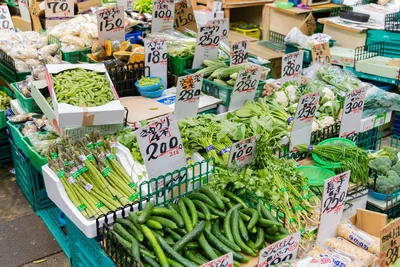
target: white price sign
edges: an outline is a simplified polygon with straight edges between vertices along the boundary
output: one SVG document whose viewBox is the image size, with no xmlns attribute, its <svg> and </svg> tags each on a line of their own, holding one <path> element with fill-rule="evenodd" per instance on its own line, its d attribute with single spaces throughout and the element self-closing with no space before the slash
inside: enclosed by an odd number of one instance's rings
<svg viewBox="0 0 400 267">
<path fill-rule="evenodd" d="M 204 264 L 199 267 L 234 267 L 233 256 L 232 252 L 229 253 L 224 255 L 218 258 Z"/>
<path fill-rule="evenodd" d="M 300 241 L 300 231 L 276 242 L 265 248 L 260 251 L 259 255 L 259 259 L 257 267 L 267 267 L 277 265 L 284 262 L 296 259 Z"/>
<path fill-rule="evenodd" d="M 197 41 L 196 43 L 195 54 L 192 67 L 197 68 L 201 67 L 203 60 L 208 59 L 212 60 L 217 59 L 218 55 L 218 45 L 220 41 L 227 40 L 228 36 L 229 27 L 227 19 L 222 19 L 220 20 L 213 20 L 209 21 L 206 25 L 199 25 L 198 28 Z"/>
<path fill-rule="evenodd" d="M 214 0 L 213 3 L 212 8 L 212 12 L 214 16 L 214 18 L 216 18 L 216 14 L 218 11 L 222 11 L 222 1 L 220 1 Z"/>
<path fill-rule="evenodd" d="M 366 92 L 366 87 L 362 87 L 354 90 L 346 95 L 343 108 L 340 132 L 339 136 L 343 138 L 355 138 L 360 129 L 361 120 Z"/>
<path fill-rule="evenodd" d="M 132 9 L 132 0 L 117 0 L 117 6 L 119 6 L 123 7 L 125 11 L 131 11 Z"/>
<path fill-rule="evenodd" d="M 46 20 L 65 20 L 74 17 L 74 1 L 72 0 L 46 0 L 45 13 Z"/>
<path fill-rule="evenodd" d="M 15 28 L 14 27 L 13 22 L 12 22 L 10 13 L 7 5 L 0 5 L 0 30 L 11 29 Z"/>
<path fill-rule="evenodd" d="M 176 93 L 175 108 L 175 114 L 178 120 L 183 119 L 186 117 L 194 117 L 197 115 L 199 102 L 201 93 L 201 89 L 203 80 L 202 74 L 190 74 L 192 75 L 183 76 L 178 78 Z"/>
<path fill-rule="evenodd" d="M 248 68 L 244 70 L 239 72 L 233 88 L 231 99 L 228 111 L 232 111 L 242 107 L 245 101 L 253 101 L 254 99 L 261 75 L 262 67 L 254 64 L 250 64 Z"/>
<path fill-rule="evenodd" d="M 300 86 L 301 81 L 301 77 L 303 61 L 303 51 L 297 51 L 297 52 L 286 54 L 282 57 L 282 72 L 281 70 L 282 75 L 281 82 L 282 84 L 289 81 L 293 81 L 297 82 Z"/>
<path fill-rule="evenodd" d="M 150 39 L 144 38 L 145 56 L 145 65 L 150 68 L 150 76 L 156 76 L 162 78 L 163 82 L 163 86 L 167 87 L 167 48 L 165 39 Z"/>
<path fill-rule="evenodd" d="M 257 138 L 258 137 L 255 136 L 251 137 L 235 143 L 231 145 L 230 151 L 229 164 L 228 164 L 230 168 L 236 167 L 240 170 L 243 166 L 253 162 L 254 159 L 256 154 L 256 146 Z"/>
<path fill-rule="evenodd" d="M 153 0 L 152 19 L 152 33 L 173 29 L 174 19 L 174 15 L 175 5 L 173 0 Z"/>
<path fill-rule="evenodd" d="M 31 19 L 29 9 L 29 4 L 28 0 L 20 0 L 18 3 L 19 8 L 21 16 L 21 17 L 24 21 L 31 22 Z"/>
<path fill-rule="evenodd" d="M 235 42 L 231 44 L 230 49 L 230 66 L 232 66 L 247 63 L 248 61 L 248 48 L 249 44 L 248 40 L 242 40 L 244 41 Z"/>
<path fill-rule="evenodd" d="M 319 230 L 318 228 L 317 244 L 321 244 L 328 238 L 336 236 L 336 229 L 341 220 L 344 208 L 344 202 L 346 198 L 347 192 L 350 176 L 350 171 L 347 171 L 324 181 L 324 186 L 322 199 L 321 216 Z"/>
<path fill-rule="evenodd" d="M 98 34 L 100 44 L 104 44 L 105 40 L 120 40 L 118 41 L 124 40 L 125 36 L 124 21 L 124 10 L 122 6 L 113 7 L 105 8 L 96 11 L 97 22 Z"/>
</svg>

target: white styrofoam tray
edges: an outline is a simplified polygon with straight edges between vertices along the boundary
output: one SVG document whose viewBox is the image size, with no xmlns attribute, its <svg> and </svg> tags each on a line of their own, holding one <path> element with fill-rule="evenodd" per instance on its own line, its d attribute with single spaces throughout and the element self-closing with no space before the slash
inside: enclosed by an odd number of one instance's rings
<svg viewBox="0 0 400 267">
<path fill-rule="evenodd" d="M 50 169 L 48 165 L 42 166 L 42 168 L 46 189 L 48 196 L 57 206 L 89 239 L 97 236 L 97 232 L 96 219 L 90 220 L 86 219 L 78 210 L 69 198 L 60 180 L 54 172 Z M 135 162 L 129 150 L 118 142 L 117 147 L 117 159 L 122 166 L 132 178 L 132 179 L 139 187 L 138 175 L 144 171 L 143 167 Z M 112 214 L 107 217 L 109 222 L 113 222 L 113 216 Z M 118 217 L 122 217 L 122 209 L 116 213 Z M 99 225 L 102 226 L 104 221 L 104 217 L 99 220 Z M 134 207 L 134 211 L 137 212 L 139 207 L 137 203 Z M 125 212 L 127 212 L 131 209 L 129 208 L 125 208 Z M 147 179 L 146 175 L 143 179 Z"/>
</svg>

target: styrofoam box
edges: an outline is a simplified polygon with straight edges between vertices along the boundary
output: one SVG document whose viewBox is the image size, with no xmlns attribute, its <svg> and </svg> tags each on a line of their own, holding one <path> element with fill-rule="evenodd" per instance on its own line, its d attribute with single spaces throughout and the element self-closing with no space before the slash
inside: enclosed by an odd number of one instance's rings
<svg viewBox="0 0 400 267">
<path fill-rule="evenodd" d="M 69 198 L 58 176 L 50 169 L 48 165 L 42 167 L 43 175 L 48 196 L 67 217 L 89 238 L 96 237 L 97 231 L 96 220 L 87 220 L 78 210 Z M 120 144 L 117 144 L 116 153 L 118 161 L 132 178 L 135 183 L 138 184 L 138 173 L 142 173 L 142 168 L 135 163 L 129 150 Z M 113 215 L 109 215 L 107 220 L 111 223 L 113 219 Z M 104 217 L 99 220 L 99 225 L 102 226 L 104 221 Z M 134 207 L 134 211 L 137 212 L 139 207 L 137 203 Z M 117 212 L 117 217 L 121 217 L 122 210 Z M 130 208 L 125 208 L 125 212 L 128 212 Z"/>
<path fill-rule="evenodd" d="M 392 13 L 396 12 L 396 11 L 390 8 L 383 6 L 375 4 L 368 4 L 370 5 L 365 5 L 357 6 L 353 7 L 353 11 L 370 15 L 370 20 L 373 20 L 383 25 L 385 22 L 385 16 Z"/>
<path fill-rule="evenodd" d="M 49 92 L 52 98 L 52 101 L 58 124 L 59 127 L 78 126 L 91 126 L 96 125 L 119 124 L 123 123 L 125 110 L 119 99 L 112 82 L 105 68 L 104 64 L 46 64 L 46 78 Z M 56 74 L 66 70 L 75 69 L 79 67 L 85 69 L 104 73 L 107 80 L 110 84 L 110 89 L 115 97 L 116 100 L 111 101 L 105 105 L 94 107 L 87 107 L 85 108 L 71 105 L 64 103 L 58 103 L 54 90 L 52 80 L 50 74 Z M 84 119 L 93 116 L 93 122 L 90 122 L 91 118 L 84 123 Z M 74 77 L 70 78 L 74 80 Z"/>
</svg>

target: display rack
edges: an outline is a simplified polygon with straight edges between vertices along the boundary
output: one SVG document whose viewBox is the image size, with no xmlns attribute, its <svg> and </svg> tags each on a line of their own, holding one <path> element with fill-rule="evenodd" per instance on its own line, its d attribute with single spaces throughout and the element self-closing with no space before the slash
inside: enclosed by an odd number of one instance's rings
<svg viewBox="0 0 400 267">
<path fill-rule="evenodd" d="M 258 41 L 257 43 L 262 46 L 269 48 L 275 51 L 284 53 L 285 51 L 285 35 L 275 32 L 270 30 L 269 32 L 268 30 L 268 40 L 266 40 Z"/>
<path fill-rule="evenodd" d="M 385 20 L 384 27 L 385 31 L 398 32 L 400 32 L 400 12 L 394 12 L 396 13 L 389 14 L 385 16 Z"/>
</svg>

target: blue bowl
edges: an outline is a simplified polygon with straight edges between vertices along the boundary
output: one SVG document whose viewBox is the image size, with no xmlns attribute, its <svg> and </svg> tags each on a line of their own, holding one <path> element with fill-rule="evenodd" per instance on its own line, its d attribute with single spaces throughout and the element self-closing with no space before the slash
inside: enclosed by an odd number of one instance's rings
<svg viewBox="0 0 400 267">
<path fill-rule="evenodd" d="M 146 78 L 158 78 L 160 79 L 159 83 L 154 85 L 148 86 L 140 86 L 138 85 L 140 80 L 138 80 L 135 82 L 135 86 L 137 87 L 139 91 L 157 91 L 160 87 L 161 86 L 163 81 L 162 78 L 154 76 L 150 76 Z"/>
<path fill-rule="evenodd" d="M 139 89 L 138 90 L 141 95 L 145 97 L 152 98 L 156 98 L 161 97 L 165 89 L 165 88 L 162 84 L 161 86 L 162 88 L 156 91 L 143 91 Z"/>
<path fill-rule="evenodd" d="M 390 200 L 391 199 L 400 195 L 400 191 L 397 192 L 392 194 L 384 194 L 373 191 L 375 190 L 369 189 L 369 192 L 372 197 L 379 200 L 384 200 L 384 201 L 388 199 Z"/>
</svg>

